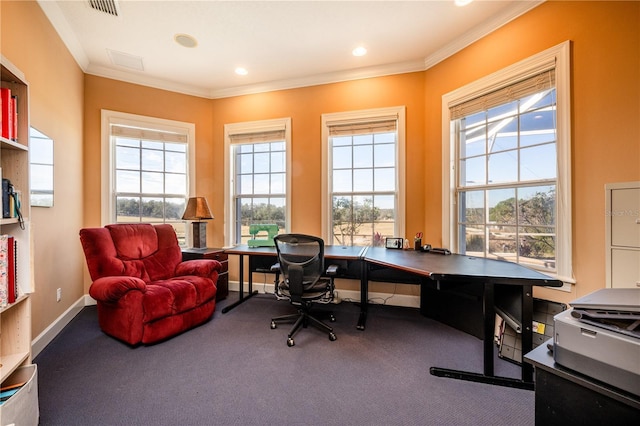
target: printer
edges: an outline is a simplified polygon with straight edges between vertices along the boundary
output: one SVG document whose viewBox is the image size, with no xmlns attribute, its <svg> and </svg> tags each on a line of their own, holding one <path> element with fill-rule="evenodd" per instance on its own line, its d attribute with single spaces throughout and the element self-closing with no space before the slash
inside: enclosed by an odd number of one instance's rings
<svg viewBox="0 0 640 426">
<path fill-rule="evenodd" d="M 605 288 L 570 302 L 571 308 L 554 316 L 554 360 L 557 364 L 640 397 L 640 288 Z"/>
</svg>

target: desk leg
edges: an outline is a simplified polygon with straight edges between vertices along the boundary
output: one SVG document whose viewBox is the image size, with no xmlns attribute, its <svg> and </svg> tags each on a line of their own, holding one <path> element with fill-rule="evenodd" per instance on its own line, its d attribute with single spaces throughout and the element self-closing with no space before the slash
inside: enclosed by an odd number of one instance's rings
<svg viewBox="0 0 640 426">
<path fill-rule="evenodd" d="M 430 367 L 430 374 L 437 376 L 503 386 L 530 390 L 534 390 L 534 384 L 531 379 L 527 381 L 525 378 L 525 364 L 523 359 L 522 380 L 505 377 L 494 376 L 494 348 L 493 339 L 495 324 L 494 285 L 491 283 L 484 283 L 483 302 L 484 331 L 483 348 L 483 364 L 484 362 L 483 374 L 435 367 Z M 524 305 L 529 304 L 529 320 L 528 324 L 531 324 L 532 298 L 529 300 L 523 298 L 523 324 L 527 324 L 526 322 Z M 532 337 L 529 333 L 529 351 Z M 524 294 L 524 287 L 529 287 L 529 294 L 532 286 L 523 286 L 523 296 Z M 527 337 L 523 334 L 523 340 Z M 523 353 L 525 348 L 523 343 Z"/>
<path fill-rule="evenodd" d="M 361 290 L 360 288 L 361 297 L 360 312 L 358 321 L 356 329 L 360 330 L 364 330 L 366 323 L 368 300 L 368 267 L 365 261 L 361 261 L 360 269 L 361 275 Z"/>
<path fill-rule="evenodd" d="M 494 376 L 494 345 L 493 338 L 495 331 L 495 324 L 494 285 L 490 283 L 485 283 L 483 293 L 483 316 L 484 328 L 483 333 L 484 337 L 483 342 L 483 353 L 484 375 L 489 376 Z"/>
<path fill-rule="evenodd" d="M 258 293 L 253 291 L 252 286 L 251 275 L 251 271 L 249 271 L 249 293 L 245 298 L 244 291 L 244 255 L 239 255 L 239 299 L 235 302 L 233 304 L 229 305 L 222 309 L 223 314 L 228 312 L 256 294 Z"/>
<path fill-rule="evenodd" d="M 533 365 L 524 361 L 524 356 L 533 349 L 533 332 L 532 328 L 533 320 L 533 289 L 532 285 L 522 285 L 522 316 L 521 320 L 523 325 L 521 333 L 522 351 L 522 378 L 523 382 L 533 383 L 534 370 Z"/>
</svg>

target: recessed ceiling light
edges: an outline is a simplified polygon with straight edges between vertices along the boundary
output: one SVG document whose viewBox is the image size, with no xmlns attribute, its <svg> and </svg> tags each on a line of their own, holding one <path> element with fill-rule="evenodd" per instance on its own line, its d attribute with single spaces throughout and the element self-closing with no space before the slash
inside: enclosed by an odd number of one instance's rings
<svg viewBox="0 0 640 426">
<path fill-rule="evenodd" d="M 177 34 L 174 36 L 174 40 L 180 45 L 187 48 L 193 48 L 197 46 L 197 42 L 195 38 L 193 36 L 186 34 Z"/>
<path fill-rule="evenodd" d="M 465 6 L 471 3 L 474 0 L 454 0 L 455 5 L 460 7 Z"/>
<path fill-rule="evenodd" d="M 235 69 L 235 73 L 243 76 L 248 74 L 248 70 L 242 67 L 238 67 Z"/>
<path fill-rule="evenodd" d="M 355 56 L 363 56 L 367 53 L 367 49 L 364 47 L 361 46 L 356 48 L 352 51 L 352 54 Z"/>
</svg>

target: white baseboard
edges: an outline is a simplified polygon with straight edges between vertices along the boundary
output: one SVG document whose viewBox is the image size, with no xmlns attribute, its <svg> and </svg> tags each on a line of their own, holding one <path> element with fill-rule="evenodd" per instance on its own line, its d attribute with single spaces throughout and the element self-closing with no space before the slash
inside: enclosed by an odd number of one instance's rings
<svg viewBox="0 0 640 426">
<path fill-rule="evenodd" d="M 420 297 L 415 295 L 395 294 L 376 292 L 368 292 L 368 299 L 370 304 L 381 304 L 393 306 L 419 308 L 420 304 Z M 338 301 L 360 302 L 360 291 L 337 289 Z M 253 290 L 263 294 L 273 294 L 274 290 L 274 284 L 270 283 L 253 283 Z M 239 291 L 239 282 L 229 281 L 229 290 L 235 291 Z M 248 291 L 245 284 L 245 291 Z"/>
<path fill-rule="evenodd" d="M 81 297 L 32 341 L 32 358 L 34 358 L 52 341 L 73 318 L 86 306 L 95 305 L 96 301 L 88 295 L 85 295 Z"/>
</svg>

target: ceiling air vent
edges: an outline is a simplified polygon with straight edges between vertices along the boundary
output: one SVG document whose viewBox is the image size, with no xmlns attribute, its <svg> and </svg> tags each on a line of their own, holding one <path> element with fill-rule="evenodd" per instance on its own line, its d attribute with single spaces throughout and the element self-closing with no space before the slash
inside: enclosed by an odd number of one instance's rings
<svg viewBox="0 0 640 426">
<path fill-rule="evenodd" d="M 119 16 L 119 12 L 116 0 L 89 0 L 90 7 L 98 11 L 114 16 Z"/>
</svg>

